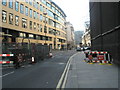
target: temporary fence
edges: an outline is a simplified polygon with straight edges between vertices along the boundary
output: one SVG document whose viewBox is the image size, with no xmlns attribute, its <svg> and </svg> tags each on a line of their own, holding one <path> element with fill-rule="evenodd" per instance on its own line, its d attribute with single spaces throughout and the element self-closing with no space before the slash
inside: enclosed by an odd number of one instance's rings
<svg viewBox="0 0 120 90">
<path fill-rule="evenodd" d="M 91 51 L 89 52 L 85 52 L 86 57 L 85 60 L 86 62 L 91 63 L 107 63 L 111 64 L 112 63 L 112 59 L 109 53 L 105 51 L 99 51 L 101 52 L 95 51 Z"/>
<path fill-rule="evenodd" d="M 19 58 L 21 63 L 25 64 L 39 62 L 37 61 L 44 60 L 47 56 L 48 58 L 49 52 L 49 46 L 45 45 L 30 43 L 32 44 L 24 43 L 2 43 L 2 54 L 0 54 L 0 56 L 3 56 L 1 62 L 0 60 L 1 65 L 3 61 L 3 63 L 12 63 L 10 62 L 14 63 L 16 58 L 16 55 L 18 59 Z M 6 53 L 8 54 L 5 54 Z"/>
</svg>

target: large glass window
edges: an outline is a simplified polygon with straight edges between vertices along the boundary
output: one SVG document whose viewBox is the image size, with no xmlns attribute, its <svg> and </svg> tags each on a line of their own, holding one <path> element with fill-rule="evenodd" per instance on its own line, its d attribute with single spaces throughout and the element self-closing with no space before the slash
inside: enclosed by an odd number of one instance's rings
<svg viewBox="0 0 120 90">
<path fill-rule="evenodd" d="M 28 7 L 26 5 L 25 9 L 25 13 L 27 17 L 28 15 Z"/>
<path fill-rule="evenodd" d="M 43 7 L 44 6 L 40 5 L 40 11 L 44 12 L 43 11 Z"/>
<path fill-rule="evenodd" d="M 37 11 L 37 18 L 39 21 L 39 13 Z"/>
<path fill-rule="evenodd" d="M 25 0 L 26 3 L 28 3 L 28 0 Z"/>
<path fill-rule="evenodd" d="M 15 10 L 18 11 L 19 11 L 19 2 L 16 1 L 15 4 Z"/>
<path fill-rule="evenodd" d="M 15 25 L 18 26 L 19 24 L 19 16 L 16 15 L 15 18 Z"/>
<path fill-rule="evenodd" d="M 27 28 L 27 19 L 22 18 L 22 26 L 23 28 Z"/>
<path fill-rule="evenodd" d="M 38 31 L 40 31 L 40 27 L 38 23 L 37 26 Z"/>
<path fill-rule="evenodd" d="M 22 3 L 20 6 L 20 13 L 22 13 L 23 15 L 24 11 L 24 7 Z"/>
<path fill-rule="evenodd" d="M 40 25 L 40 32 L 42 32 L 42 25 Z"/>
<path fill-rule="evenodd" d="M 34 22 L 34 30 L 36 30 L 36 22 Z"/>
<path fill-rule="evenodd" d="M 32 21 L 30 21 L 30 29 L 32 29 Z"/>
<path fill-rule="evenodd" d="M 46 1 L 44 0 L 42 0 L 42 3 L 46 5 Z"/>
<path fill-rule="evenodd" d="M 42 18 L 42 14 L 40 14 L 40 21 L 42 21 L 43 17 Z"/>
<path fill-rule="evenodd" d="M 13 0 L 9 0 L 9 8 L 13 8 Z"/>
<path fill-rule="evenodd" d="M 9 13 L 9 24 L 13 24 L 13 14 L 11 13 Z"/>
<path fill-rule="evenodd" d="M 34 11 L 34 19 L 36 19 L 36 11 Z"/>
<path fill-rule="evenodd" d="M 52 10 L 55 12 L 56 11 L 55 7 L 52 6 Z"/>
<path fill-rule="evenodd" d="M 32 19 L 32 9 L 30 9 L 30 16 Z"/>
<path fill-rule="evenodd" d="M 48 2 L 47 5 L 50 9 L 51 7 L 51 6 Z"/>
<path fill-rule="evenodd" d="M 32 4 L 33 0 L 29 0 L 29 3 L 32 7 Z"/>
<path fill-rule="evenodd" d="M 39 3 L 37 1 L 37 6 L 36 4 L 38 11 L 39 9 Z"/>
<path fill-rule="evenodd" d="M 7 0 L 2 0 L 2 4 L 6 6 L 7 4 Z"/>
<path fill-rule="evenodd" d="M 7 12 L 3 10 L 2 13 L 2 22 L 6 23 L 7 21 Z"/>
<path fill-rule="evenodd" d="M 33 39 L 34 37 L 34 35 L 33 34 L 29 34 L 29 38 Z"/>
</svg>

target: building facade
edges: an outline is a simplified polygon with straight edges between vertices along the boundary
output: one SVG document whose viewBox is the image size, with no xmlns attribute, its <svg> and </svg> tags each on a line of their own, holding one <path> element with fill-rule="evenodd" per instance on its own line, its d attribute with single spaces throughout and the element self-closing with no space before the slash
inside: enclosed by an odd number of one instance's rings
<svg viewBox="0 0 120 90">
<path fill-rule="evenodd" d="M 75 33 L 75 44 L 77 47 L 81 44 L 79 43 L 82 43 L 82 37 L 84 32 L 82 31 L 77 31 L 73 32 Z"/>
<path fill-rule="evenodd" d="M 74 29 L 73 25 L 69 22 L 65 22 L 65 27 L 66 25 L 65 29 L 67 34 L 67 49 L 71 49 L 74 48 L 75 44 L 75 40 Z"/>
<path fill-rule="evenodd" d="M 64 23 L 65 21 L 66 16 L 62 9 L 52 1 L 50 0 L 2 0 L 0 4 L 1 9 L 1 13 L 0 15 L 1 19 L 0 29 L 1 27 L 1 32 L 2 38 L 1 36 L 2 42 L 8 42 L 25 43 L 38 43 L 44 45 L 49 45 L 52 49 L 65 48 L 66 44 L 66 33 L 64 29 L 65 27 Z"/>
<path fill-rule="evenodd" d="M 90 28 L 90 21 L 86 21 L 85 24 L 85 31 L 82 37 L 82 44 L 83 46 L 87 46 L 90 47 L 91 45 L 91 41 Z"/>
<path fill-rule="evenodd" d="M 91 37 L 92 41 L 91 46 L 92 46 L 92 50 L 107 51 L 109 52 L 112 57 L 114 62 L 116 63 L 120 63 L 120 4 L 120 0 L 119 1 L 119 2 L 90 2 L 90 21 Z"/>
</svg>

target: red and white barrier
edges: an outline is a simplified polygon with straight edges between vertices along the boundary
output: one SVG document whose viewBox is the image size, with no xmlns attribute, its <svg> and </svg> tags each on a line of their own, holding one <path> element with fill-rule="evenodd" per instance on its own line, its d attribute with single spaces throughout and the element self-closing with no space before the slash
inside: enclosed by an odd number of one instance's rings
<svg viewBox="0 0 120 90">
<path fill-rule="evenodd" d="M 13 61 L 0 61 L 0 64 L 8 64 L 13 63 Z"/>
<path fill-rule="evenodd" d="M 0 56 L 14 56 L 14 54 L 0 54 Z"/>
<path fill-rule="evenodd" d="M 1 62 L 0 60 L 0 64 L 12 64 L 14 62 L 12 61 L 6 61 L 2 60 Z M 1 57 L 9 57 L 14 56 L 14 54 L 0 54 Z"/>
<path fill-rule="evenodd" d="M 108 52 L 104 51 L 99 52 L 97 51 L 91 51 L 84 54 L 88 54 L 88 57 L 86 57 L 85 61 L 86 59 L 88 63 L 92 63 L 90 62 L 97 63 L 112 63 L 112 61 Z"/>
</svg>

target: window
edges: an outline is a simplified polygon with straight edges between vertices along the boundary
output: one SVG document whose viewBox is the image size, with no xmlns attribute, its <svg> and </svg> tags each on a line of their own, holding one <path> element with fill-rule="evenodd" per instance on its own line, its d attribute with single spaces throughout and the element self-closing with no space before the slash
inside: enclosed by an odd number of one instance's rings
<svg viewBox="0 0 120 90">
<path fill-rule="evenodd" d="M 40 25 L 40 32 L 42 32 L 42 25 Z"/>
<path fill-rule="evenodd" d="M 13 0 L 9 0 L 9 8 L 13 8 Z"/>
<path fill-rule="evenodd" d="M 37 18 L 39 21 L 39 13 L 37 11 Z"/>
<path fill-rule="evenodd" d="M 25 7 L 25 13 L 27 17 L 28 15 L 28 7 Z"/>
<path fill-rule="evenodd" d="M 13 14 L 11 13 L 9 13 L 9 24 L 13 24 Z"/>
<path fill-rule="evenodd" d="M 34 22 L 34 30 L 36 30 L 36 22 Z"/>
<path fill-rule="evenodd" d="M 42 21 L 42 17 L 43 18 L 41 13 L 40 16 L 40 21 Z"/>
<path fill-rule="evenodd" d="M 19 9 L 19 2 L 16 1 L 15 4 L 15 10 L 18 11 Z"/>
<path fill-rule="evenodd" d="M 26 37 L 26 34 L 24 33 L 19 33 L 19 36 L 23 38 L 24 37 Z"/>
<path fill-rule="evenodd" d="M 51 7 L 51 6 L 48 2 L 47 5 L 50 9 Z"/>
<path fill-rule="evenodd" d="M 28 3 L 28 0 L 25 0 L 26 3 Z"/>
<path fill-rule="evenodd" d="M 37 7 L 35 5 L 36 1 L 34 0 L 33 1 L 33 7 Z"/>
<path fill-rule="evenodd" d="M 55 12 L 56 11 L 55 7 L 52 6 L 52 10 Z"/>
<path fill-rule="evenodd" d="M 36 19 L 36 11 L 34 11 L 34 19 Z"/>
<path fill-rule="evenodd" d="M 22 26 L 23 28 L 27 28 L 27 19 L 22 18 Z"/>
<path fill-rule="evenodd" d="M 30 21 L 30 29 L 32 29 L 32 21 Z"/>
<path fill-rule="evenodd" d="M 37 26 L 38 31 L 40 31 L 40 27 L 38 23 Z"/>
<path fill-rule="evenodd" d="M 30 9 L 30 16 L 32 19 L 32 9 Z"/>
<path fill-rule="evenodd" d="M 22 3 L 20 6 L 20 13 L 22 13 L 23 15 L 24 11 L 24 7 Z"/>
<path fill-rule="evenodd" d="M 7 1 L 6 0 L 2 0 L 2 3 L 5 7 L 7 5 Z"/>
<path fill-rule="evenodd" d="M 46 1 L 44 0 L 42 0 L 42 3 L 46 5 Z"/>
<path fill-rule="evenodd" d="M 39 9 L 39 3 L 37 1 L 37 6 L 36 4 L 38 11 Z"/>
<path fill-rule="evenodd" d="M 15 18 L 15 25 L 18 26 L 19 24 L 19 16 L 16 15 Z"/>
<path fill-rule="evenodd" d="M 41 4 L 40 6 L 40 11 L 44 12 L 43 11 L 43 8 Z"/>
<path fill-rule="evenodd" d="M 44 33 L 47 33 L 47 26 L 44 26 Z"/>
<path fill-rule="evenodd" d="M 34 35 L 33 34 L 29 34 L 29 38 L 33 39 L 34 37 Z"/>
<path fill-rule="evenodd" d="M 32 0 L 29 0 L 29 3 L 32 7 Z"/>
<path fill-rule="evenodd" d="M 2 11 L 2 22 L 6 23 L 7 21 L 7 12 L 6 11 Z"/>
</svg>

